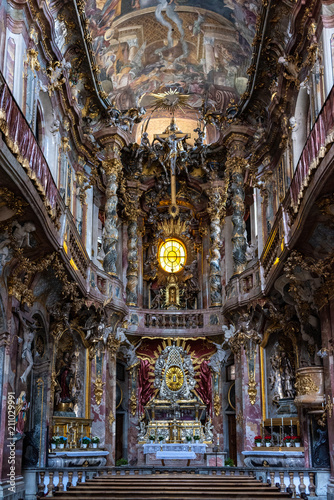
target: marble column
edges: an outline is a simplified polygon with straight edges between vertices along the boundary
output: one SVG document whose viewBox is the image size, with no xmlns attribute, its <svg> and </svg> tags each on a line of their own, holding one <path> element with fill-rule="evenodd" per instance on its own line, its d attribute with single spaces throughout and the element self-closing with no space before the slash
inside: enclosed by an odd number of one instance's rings
<svg viewBox="0 0 334 500">
<path fill-rule="evenodd" d="M 134 38 L 126 41 L 129 47 L 129 52 L 128 59 L 129 63 L 132 63 L 135 57 L 138 50 L 138 39 L 136 38 Z"/>
<path fill-rule="evenodd" d="M 114 158 L 103 161 L 102 165 L 106 175 L 106 193 L 105 216 L 105 231 L 103 243 L 103 247 L 105 254 L 103 265 L 105 271 L 112 275 L 117 276 L 116 261 L 117 263 L 117 252 L 118 232 L 117 225 L 118 221 L 117 208 L 118 199 L 117 195 L 118 181 L 118 177 L 121 167 L 120 160 Z"/>
<path fill-rule="evenodd" d="M 323 358 L 324 371 L 325 391 L 326 399 L 329 394 L 330 400 L 333 404 L 334 388 L 334 354 L 333 350 L 334 340 L 334 299 L 329 304 L 322 308 L 320 314 L 322 342 L 322 348 L 328 349 L 328 355 Z M 328 500 L 334 500 L 334 415 L 332 410 L 332 415 L 330 418 L 327 410 L 327 421 L 328 435 L 330 460 L 331 476 L 327 488 L 327 496 Z"/>
<path fill-rule="evenodd" d="M 210 216 L 210 275 L 209 279 L 210 285 L 210 307 L 217 307 L 222 305 L 221 266 L 221 257 L 220 253 L 221 241 L 221 220 L 225 214 L 225 210 L 227 197 L 227 183 L 226 185 L 221 181 L 213 181 L 207 191 L 209 199 L 208 212 Z"/>
<path fill-rule="evenodd" d="M 242 451 L 251 451 L 254 445 L 254 438 L 261 433 L 261 424 L 262 420 L 260 388 L 260 372 L 258 347 L 256 347 L 256 356 L 254 360 L 254 379 L 252 379 L 249 368 L 249 360 L 246 352 L 242 349 L 239 357 L 236 361 L 236 372 L 239 376 L 236 379 L 236 417 L 237 425 L 236 429 L 237 433 L 237 455 L 238 465 L 243 465 L 243 459 Z"/>
<path fill-rule="evenodd" d="M 138 275 L 139 267 L 138 244 L 138 226 L 139 204 L 139 199 L 140 193 L 138 189 L 133 189 L 126 192 L 125 207 L 125 213 L 128 219 L 128 226 L 127 231 L 128 235 L 127 246 L 128 251 L 127 254 L 127 272 L 126 279 L 127 277 L 126 294 L 126 302 L 128 306 L 138 306 Z"/>
<path fill-rule="evenodd" d="M 120 342 L 113 336 L 109 336 L 107 345 L 108 349 L 106 377 L 106 406 L 105 437 L 106 448 L 108 449 L 109 455 L 107 465 L 115 465 L 116 449 L 116 355 Z"/>
<path fill-rule="evenodd" d="M 247 244 L 245 236 L 246 227 L 244 219 L 245 212 L 244 199 L 245 201 L 244 178 L 244 174 L 247 163 L 247 160 L 241 157 L 228 158 L 227 167 L 230 171 L 232 180 L 231 187 L 231 202 L 233 209 L 232 221 L 233 227 L 232 235 L 233 251 L 234 274 L 240 274 L 246 268 L 246 252 Z"/>
<path fill-rule="evenodd" d="M 215 40 L 214 37 L 210 36 L 204 36 L 204 40 L 203 40 L 205 52 L 205 71 L 207 75 L 210 71 L 214 70 L 215 65 L 214 44 Z"/>
</svg>

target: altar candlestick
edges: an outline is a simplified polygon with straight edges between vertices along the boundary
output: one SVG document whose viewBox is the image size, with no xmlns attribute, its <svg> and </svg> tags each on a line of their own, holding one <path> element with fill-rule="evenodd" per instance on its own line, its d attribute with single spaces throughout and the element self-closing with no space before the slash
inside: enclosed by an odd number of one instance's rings
<svg viewBox="0 0 334 500">
<path fill-rule="evenodd" d="M 284 426 L 283 421 L 283 416 L 282 419 L 282 428 Z"/>
</svg>

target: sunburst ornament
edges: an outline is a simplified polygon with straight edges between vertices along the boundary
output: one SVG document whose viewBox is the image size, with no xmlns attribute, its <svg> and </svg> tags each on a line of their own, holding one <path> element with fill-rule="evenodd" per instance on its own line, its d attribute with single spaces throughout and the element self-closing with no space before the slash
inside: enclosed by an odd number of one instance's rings
<svg viewBox="0 0 334 500">
<path fill-rule="evenodd" d="M 173 112 L 177 109 L 190 108 L 192 107 L 188 103 L 190 96 L 188 95 L 179 93 L 176 89 L 172 90 L 169 90 L 163 93 L 153 93 L 149 95 L 152 97 L 152 104 L 154 111 L 159 109 L 166 110 Z"/>
</svg>

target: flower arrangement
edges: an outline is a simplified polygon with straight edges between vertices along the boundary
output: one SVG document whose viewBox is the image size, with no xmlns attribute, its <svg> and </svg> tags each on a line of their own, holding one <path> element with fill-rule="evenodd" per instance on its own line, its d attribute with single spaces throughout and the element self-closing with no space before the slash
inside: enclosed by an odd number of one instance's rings
<svg viewBox="0 0 334 500">
<path fill-rule="evenodd" d="M 266 443 L 267 442 L 271 441 L 271 435 L 266 435 L 264 439 L 265 439 Z"/>
<path fill-rule="evenodd" d="M 290 443 L 292 439 L 292 437 L 290 436 L 285 436 L 283 439 L 284 443 Z"/>
<path fill-rule="evenodd" d="M 262 442 L 262 438 L 259 434 L 257 437 L 256 435 L 254 439 L 255 443 L 260 443 Z"/>
<path fill-rule="evenodd" d="M 82 438 L 82 444 L 87 445 L 91 442 L 91 439 L 88 437 L 86 436 Z"/>
<path fill-rule="evenodd" d="M 100 438 L 96 436 L 95 435 L 92 439 L 92 443 L 94 444 L 98 444 L 100 442 Z"/>
<path fill-rule="evenodd" d="M 153 441 L 155 440 L 155 435 L 150 435 L 149 438 L 152 442 Z"/>
<path fill-rule="evenodd" d="M 158 439 L 160 442 L 163 441 L 164 437 L 163 436 L 159 436 Z"/>
<path fill-rule="evenodd" d="M 187 435 L 186 438 L 187 441 L 190 442 L 192 438 L 191 436 Z"/>
<path fill-rule="evenodd" d="M 59 438 L 58 436 L 53 436 L 51 439 L 51 444 L 59 445 L 58 444 L 60 443 Z"/>
<path fill-rule="evenodd" d="M 67 441 L 67 438 L 63 436 L 58 436 L 60 437 L 57 437 L 59 445 L 60 444 L 61 444 L 65 445 Z"/>
<path fill-rule="evenodd" d="M 291 436 L 291 441 L 294 442 L 300 442 L 301 440 L 300 436 Z"/>
<path fill-rule="evenodd" d="M 200 440 L 200 436 L 199 435 L 195 435 L 194 438 L 195 442 L 196 441 Z"/>
</svg>

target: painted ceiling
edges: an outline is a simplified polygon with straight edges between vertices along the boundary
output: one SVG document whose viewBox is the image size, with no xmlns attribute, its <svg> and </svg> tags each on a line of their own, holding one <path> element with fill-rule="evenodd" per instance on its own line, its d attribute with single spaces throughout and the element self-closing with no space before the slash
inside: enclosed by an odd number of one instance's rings
<svg viewBox="0 0 334 500">
<path fill-rule="evenodd" d="M 119 107 L 126 109 L 136 105 L 142 96 L 147 93 L 171 87 L 192 95 L 189 104 L 200 108 L 204 95 L 219 109 L 223 110 L 233 95 L 236 98 L 245 91 L 247 80 L 247 69 L 250 63 L 257 16 L 261 0 L 87 0 L 85 12 L 88 19 L 96 61 L 100 70 L 100 80 L 110 99 L 115 97 Z"/>
</svg>

